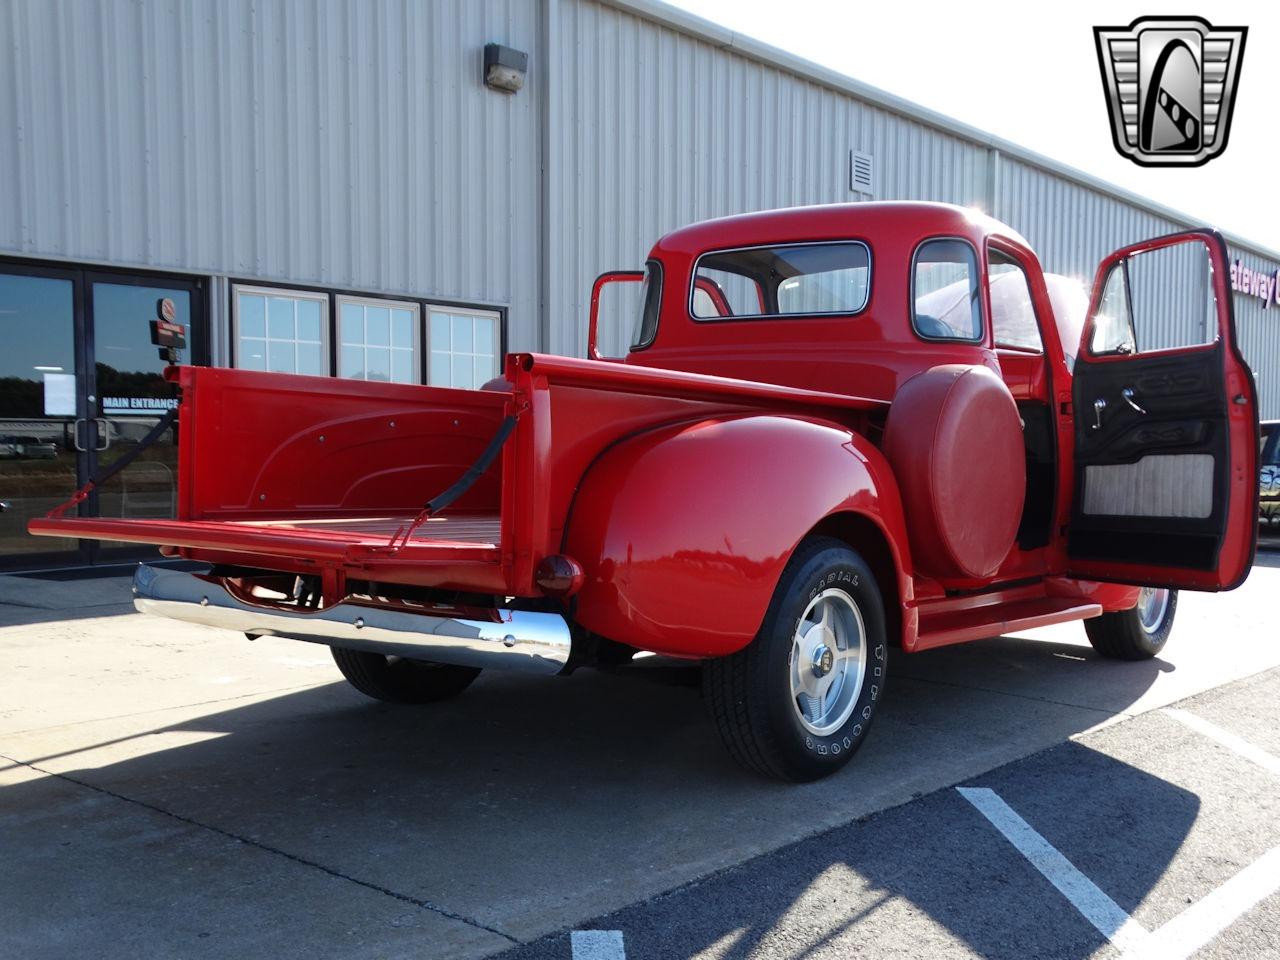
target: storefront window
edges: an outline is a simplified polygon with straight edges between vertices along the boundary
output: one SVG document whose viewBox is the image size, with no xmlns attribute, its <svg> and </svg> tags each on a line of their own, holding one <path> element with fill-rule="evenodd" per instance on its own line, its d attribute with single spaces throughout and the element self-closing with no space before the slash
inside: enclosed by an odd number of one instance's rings
<svg viewBox="0 0 1280 960">
<path fill-rule="evenodd" d="M 436 386 L 477 388 L 498 375 L 501 345 L 499 315 L 493 312 L 467 311 L 450 308 L 432 308 L 430 314 L 429 347 L 429 384 Z"/>
<path fill-rule="evenodd" d="M 328 316 L 328 296 L 321 293 L 235 285 L 234 290 L 236 340 L 236 366 L 246 369 L 313 375 L 327 375 L 329 371 L 327 344 Z"/>
<path fill-rule="evenodd" d="M 339 320 L 338 376 L 386 382 L 420 383 L 419 344 L 419 306 L 408 302 L 338 296 L 336 301 Z"/>
</svg>

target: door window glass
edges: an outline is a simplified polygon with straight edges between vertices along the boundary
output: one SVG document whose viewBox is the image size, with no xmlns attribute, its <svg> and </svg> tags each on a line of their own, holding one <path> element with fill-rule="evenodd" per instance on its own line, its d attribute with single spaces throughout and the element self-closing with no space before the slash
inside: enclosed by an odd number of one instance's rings
<svg viewBox="0 0 1280 960">
<path fill-rule="evenodd" d="M 983 337 L 976 256 L 971 245 L 960 239 L 936 239 L 923 242 L 916 252 L 912 277 L 913 327 L 919 335 L 928 339 L 979 341 Z"/>
<path fill-rule="evenodd" d="M 419 383 L 419 307 L 415 303 L 339 296 L 336 301 L 339 320 L 338 376 L 387 382 Z"/>
<path fill-rule="evenodd" d="M 235 285 L 234 290 L 235 323 L 237 343 L 236 366 L 245 369 L 312 375 L 327 375 L 329 371 L 328 356 L 328 296 L 322 293 Z"/>
<path fill-rule="evenodd" d="M 1213 271 L 1209 248 L 1198 238 L 1131 255 L 1111 268 L 1105 283 L 1102 297 L 1089 339 L 1090 353 L 1141 353 L 1198 346 L 1214 342 L 1218 335 L 1217 303 L 1213 288 Z"/>
</svg>

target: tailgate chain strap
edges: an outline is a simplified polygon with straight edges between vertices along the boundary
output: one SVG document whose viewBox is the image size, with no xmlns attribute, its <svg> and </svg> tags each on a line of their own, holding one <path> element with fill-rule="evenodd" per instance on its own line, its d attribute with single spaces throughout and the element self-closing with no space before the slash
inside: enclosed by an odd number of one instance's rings
<svg viewBox="0 0 1280 960">
<path fill-rule="evenodd" d="M 413 520 L 397 529 L 384 549 L 394 555 L 407 545 L 414 532 L 432 516 L 444 509 L 467 492 L 476 481 L 487 471 L 514 429 L 520 416 L 529 408 L 525 400 L 509 415 L 504 418 L 496 433 L 471 467 L 451 486 L 427 502 Z"/>
<path fill-rule="evenodd" d="M 65 502 L 51 509 L 46 515 L 46 519 L 61 519 L 68 510 L 77 506 L 86 499 L 94 489 L 101 486 L 127 467 L 146 449 L 158 440 L 172 425 L 179 415 L 179 406 L 172 407 L 131 451 L 120 457 L 104 470 L 100 470 Z"/>
</svg>

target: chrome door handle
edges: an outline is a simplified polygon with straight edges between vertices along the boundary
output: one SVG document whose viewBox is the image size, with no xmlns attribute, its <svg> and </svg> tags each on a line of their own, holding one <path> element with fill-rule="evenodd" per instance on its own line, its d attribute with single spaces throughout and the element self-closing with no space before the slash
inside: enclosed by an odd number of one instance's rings
<svg viewBox="0 0 1280 960">
<path fill-rule="evenodd" d="M 1141 415 L 1146 415 L 1147 411 L 1140 406 L 1134 399 L 1135 391 L 1131 388 L 1124 388 L 1121 393 L 1122 397 L 1134 411 Z"/>
<path fill-rule="evenodd" d="M 105 451 L 110 445 L 108 422 L 106 418 L 93 418 L 100 427 L 98 438 L 100 445 L 95 446 L 95 452 Z"/>
<path fill-rule="evenodd" d="M 1095 419 L 1092 429 L 1097 430 L 1102 428 L 1102 416 L 1103 412 L 1107 406 L 1107 401 L 1103 398 L 1096 398 L 1093 404 Z"/>
<path fill-rule="evenodd" d="M 78 418 L 73 421 L 73 446 L 77 452 L 87 452 L 86 447 L 81 443 L 80 434 L 81 425 L 87 421 L 83 418 Z"/>
</svg>

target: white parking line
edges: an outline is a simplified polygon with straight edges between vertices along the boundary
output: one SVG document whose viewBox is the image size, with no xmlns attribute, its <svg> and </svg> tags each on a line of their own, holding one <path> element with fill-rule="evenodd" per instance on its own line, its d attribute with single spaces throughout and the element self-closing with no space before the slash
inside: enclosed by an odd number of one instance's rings
<svg viewBox="0 0 1280 960">
<path fill-rule="evenodd" d="M 1126 952 L 1142 946 L 1149 937 L 1149 933 L 1028 824 L 991 789 L 958 787 L 958 791 L 992 823 L 1000 833 L 1021 852 L 1042 875 L 1052 883 L 1093 926 L 1119 948 Z"/>
<path fill-rule="evenodd" d="M 1280 777 L 1280 759 L 1238 736 L 1190 712 L 1175 708 L 1165 708 L 1163 712 L 1195 731 L 1213 739 L 1227 748 Z"/>
<path fill-rule="evenodd" d="M 579 930 L 571 932 L 572 960 L 625 960 L 625 952 L 623 934 L 617 930 Z"/>
<path fill-rule="evenodd" d="M 1072 903 L 1088 921 L 1121 950 L 1124 960 L 1185 960 L 1216 937 L 1253 906 L 1280 890 L 1280 846 L 1272 849 L 1152 933 L 1147 931 L 1080 871 L 989 788 L 955 788 L 970 802 Z M 1280 777 L 1280 759 L 1226 730 L 1187 711 L 1167 707 L 1164 712 Z"/>
<path fill-rule="evenodd" d="M 1280 888 L 1280 847 L 1276 847 L 1237 873 L 1216 889 L 1153 932 L 1144 952 L 1137 955 L 1152 960 L 1183 960 L 1211 941 L 1245 912 Z"/>
</svg>

